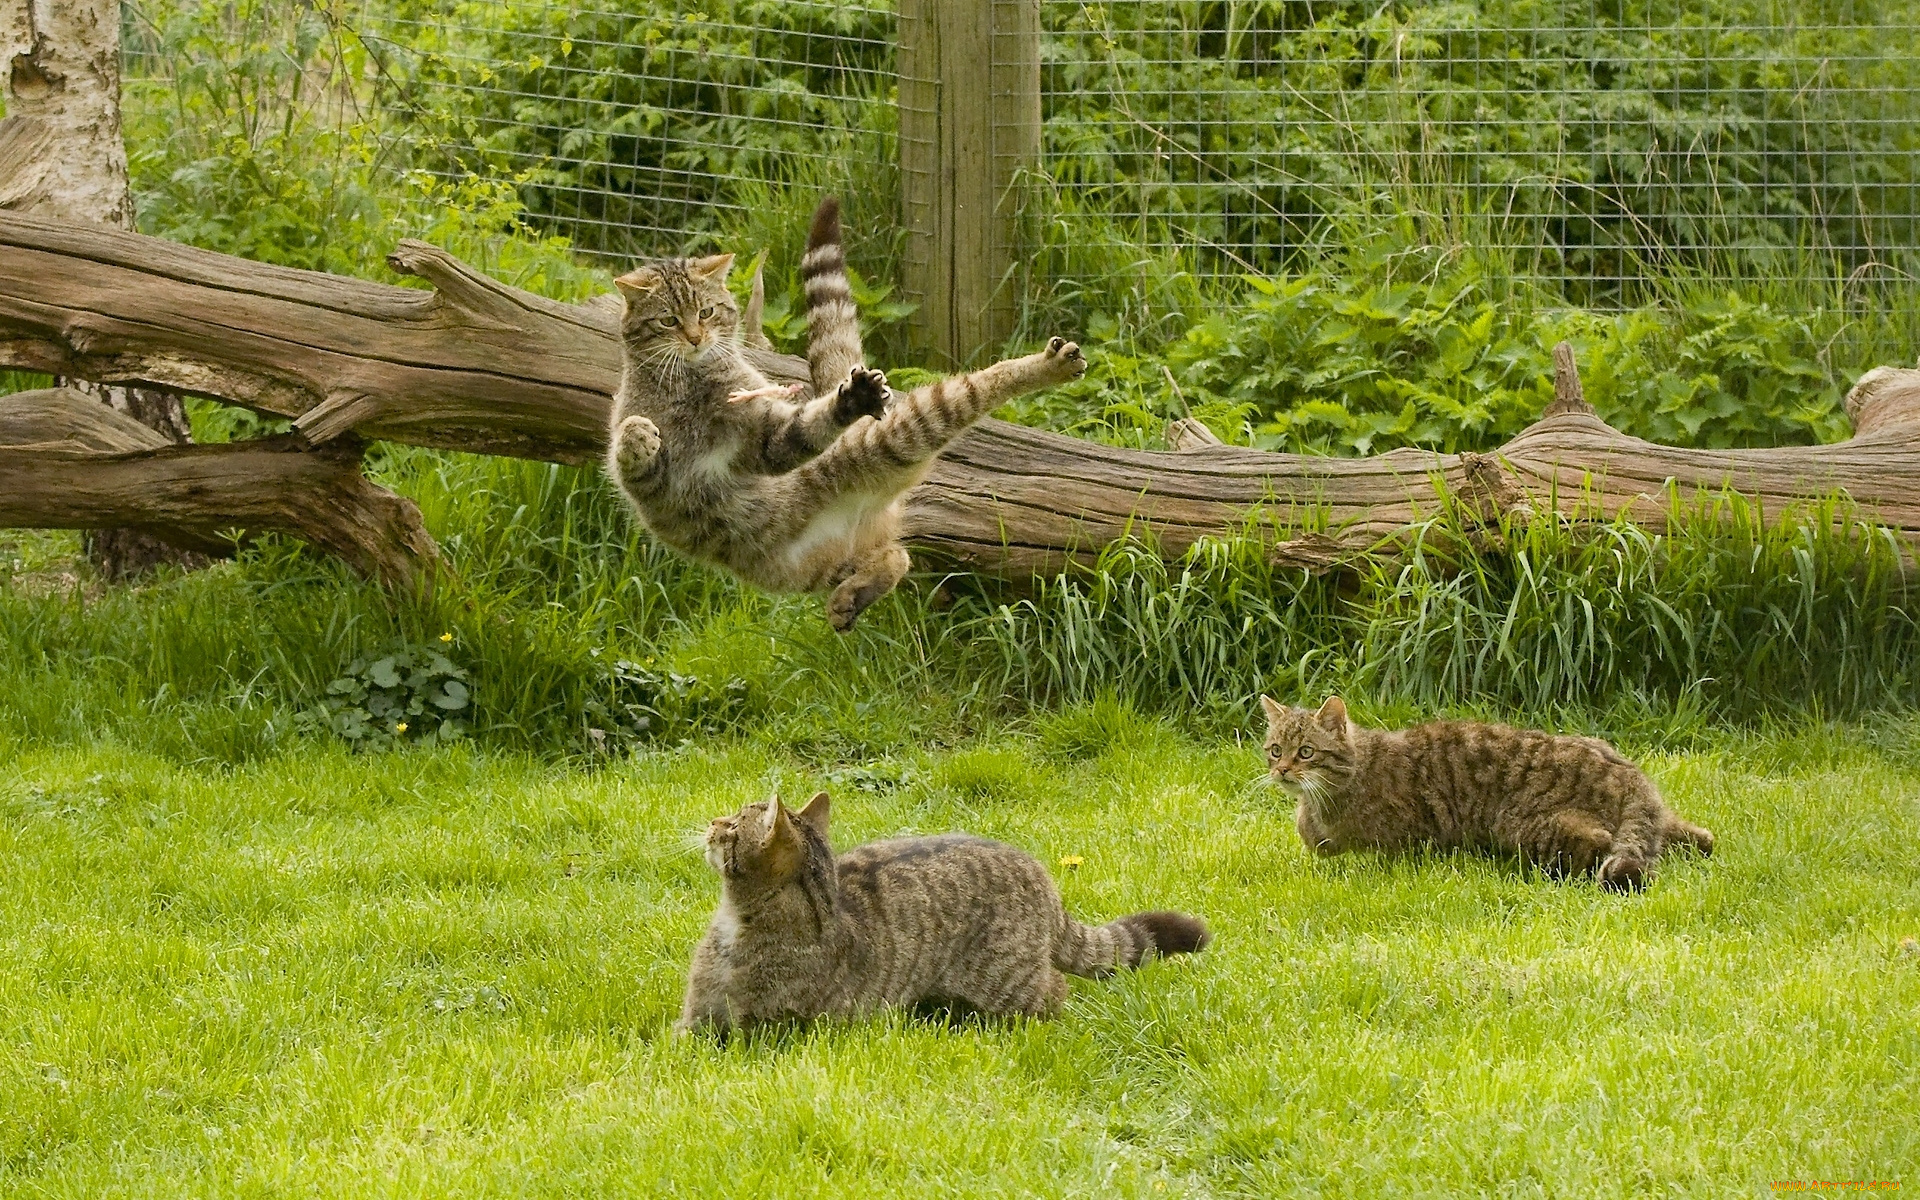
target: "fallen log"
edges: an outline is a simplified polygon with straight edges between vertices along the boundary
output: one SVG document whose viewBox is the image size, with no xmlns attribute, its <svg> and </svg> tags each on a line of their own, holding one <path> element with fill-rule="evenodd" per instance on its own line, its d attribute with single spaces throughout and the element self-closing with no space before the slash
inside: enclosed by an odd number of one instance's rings
<svg viewBox="0 0 1920 1200">
<path fill-rule="evenodd" d="M 425 243 L 402 242 L 389 263 L 434 285 L 431 292 L 264 265 L 113 230 L 76 227 L 0 213 L 0 364 L 204 394 L 292 420 L 299 436 L 318 446 L 348 435 L 570 463 L 597 461 L 619 368 L 617 300 L 561 304 L 502 285 Z M 1325 530 L 1275 547 L 1276 561 L 1311 568 L 1376 545 L 1456 499 L 1487 519 L 1522 510 L 1618 514 L 1662 526 L 1674 493 L 1737 491 L 1770 515 L 1795 503 L 1845 491 L 1873 519 L 1920 538 L 1920 370 L 1871 371 L 1847 400 L 1857 434 L 1838 445 L 1727 451 L 1677 449 L 1630 438 L 1599 421 L 1579 396 L 1570 351 L 1560 353 L 1559 396 L 1544 417 L 1495 453 L 1445 454 L 1405 449 L 1361 460 L 1270 453 L 1176 436 L 1177 452 L 1131 451 L 989 420 L 955 443 L 910 498 L 908 532 L 914 542 L 969 570 L 1019 577 L 1089 558 L 1118 537 L 1148 533 L 1170 555 L 1265 510 L 1280 528 Z M 800 359 L 752 350 L 773 378 L 803 380 Z"/>
<path fill-rule="evenodd" d="M 413 502 L 366 481 L 360 470 L 361 444 L 351 437 L 314 451 L 293 434 L 229 444 L 182 445 L 75 390 L 51 389 L 0 397 L 0 527 L 75 528 L 128 527 L 147 531 L 183 549 L 219 557 L 232 552 L 234 531 L 285 533 L 300 538 L 392 586 L 430 581 L 439 556 Z"/>
</svg>

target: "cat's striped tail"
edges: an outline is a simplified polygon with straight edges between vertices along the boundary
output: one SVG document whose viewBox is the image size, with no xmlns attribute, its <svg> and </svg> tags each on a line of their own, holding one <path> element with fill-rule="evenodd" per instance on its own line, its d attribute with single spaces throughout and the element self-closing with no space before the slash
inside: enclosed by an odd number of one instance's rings
<svg viewBox="0 0 1920 1200">
<path fill-rule="evenodd" d="M 860 331 L 842 248 L 838 199 L 830 196 L 822 200 L 813 217 L 806 252 L 801 264 L 801 275 L 808 307 L 808 360 L 814 395 L 828 396 L 863 359 Z"/>
<path fill-rule="evenodd" d="M 1149 958 L 1196 952 L 1207 946 L 1212 938 L 1205 922 L 1196 917 L 1169 911 L 1152 911 L 1127 916 L 1098 927 L 1089 927 L 1065 916 L 1062 933 L 1053 947 L 1053 965 L 1065 973 L 1098 978 L 1120 968 L 1136 967 Z"/>
</svg>

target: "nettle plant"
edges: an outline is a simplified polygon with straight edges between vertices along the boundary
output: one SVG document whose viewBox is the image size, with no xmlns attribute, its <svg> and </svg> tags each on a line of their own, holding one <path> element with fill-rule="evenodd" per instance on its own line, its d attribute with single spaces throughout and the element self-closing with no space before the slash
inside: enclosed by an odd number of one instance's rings
<svg viewBox="0 0 1920 1200">
<path fill-rule="evenodd" d="M 433 745 L 464 737 L 472 700 L 467 671 L 454 663 L 442 649 L 404 643 L 379 655 L 354 659 L 344 674 L 328 683 L 326 694 L 308 715 L 309 723 L 329 730 L 358 749 L 382 750 L 406 743 Z M 442 635 L 443 643 L 451 644 L 451 635 Z"/>
</svg>

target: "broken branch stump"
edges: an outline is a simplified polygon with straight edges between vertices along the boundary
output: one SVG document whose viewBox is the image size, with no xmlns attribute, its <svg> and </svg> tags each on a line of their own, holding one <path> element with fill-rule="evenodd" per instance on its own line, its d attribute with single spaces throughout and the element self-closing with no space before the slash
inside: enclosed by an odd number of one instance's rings
<svg viewBox="0 0 1920 1200">
<path fill-rule="evenodd" d="M 50 389 L 0 397 L 0 527 L 75 528 L 129 527 L 147 531 L 183 549 L 219 556 L 231 552 L 233 531 L 284 533 L 304 540 L 391 586 L 430 581 L 440 558 L 413 502 L 367 481 L 360 471 L 361 443 L 352 437 L 316 451 L 292 434 L 231 444 L 181 445 L 72 389 Z"/>
</svg>

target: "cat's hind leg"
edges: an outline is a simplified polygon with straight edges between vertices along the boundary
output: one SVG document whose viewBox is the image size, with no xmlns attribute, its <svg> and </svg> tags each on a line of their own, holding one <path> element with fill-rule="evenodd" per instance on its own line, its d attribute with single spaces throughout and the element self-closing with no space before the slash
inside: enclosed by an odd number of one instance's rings
<svg viewBox="0 0 1920 1200">
<path fill-rule="evenodd" d="M 1018 998 L 1013 1011 L 1019 1014 L 1040 1018 L 1054 1017 L 1064 1005 L 1069 993 L 1068 983 L 1063 973 L 1047 964 L 1034 976 Z"/>
<path fill-rule="evenodd" d="M 1612 847 L 1614 837 L 1592 814 L 1576 809 L 1562 809 L 1552 814 L 1545 838 L 1532 850 L 1532 855 L 1542 868 L 1556 877 L 1582 875 L 1593 871 Z"/>
<path fill-rule="evenodd" d="M 844 564 L 835 574 L 837 579 L 827 601 L 827 615 L 830 625 L 838 632 L 848 632 L 864 610 L 896 587 L 910 569 L 910 559 L 906 550 L 897 542 L 887 542 L 868 550 Z"/>
<path fill-rule="evenodd" d="M 1637 794 L 1632 795 L 1623 807 L 1619 825 L 1614 832 L 1611 845 L 1597 872 L 1602 887 L 1614 891 L 1641 891 L 1663 846 L 1662 828 L 1665 807 L 1649 781 Z"/>
<path fill-rule="evenodd" d="M 1057 1015 L 1068 997 L 1069 987 L 1065 976 L 1049 962 L 1041 962 L 1030 970 L 1023 970 L 1012 978 L 996 980 L 989 986 L 982 986 L 980 981 L 962 989 L 964 1002 L 979 1012 L 1002 1016 L 1024 1016 L 1036 1018 L 1049 1018 Z"/>
</svg>

